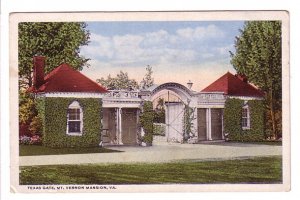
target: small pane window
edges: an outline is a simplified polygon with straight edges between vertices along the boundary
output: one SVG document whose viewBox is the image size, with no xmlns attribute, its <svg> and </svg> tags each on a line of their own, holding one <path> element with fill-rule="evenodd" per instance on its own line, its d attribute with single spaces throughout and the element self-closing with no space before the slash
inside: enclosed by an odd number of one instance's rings
<svg viewBox="0 0 300 200">
<path fill-rule="evenodd" d="M 67 134 L 70 135 L 82 135 L 82 128 L 83 124 L 82 119 L 82 109 L 77 101 L 75 101 L 69 106 L 68 110 L 67 123 Z"/>
<path fill-rule="evenodd" d="M 250 114 L 248 105 L 247 105 L 243 107 L 242 110 L 242 128 L 245 129 L 250 129 Z"/>
<path fill-rule="evenodd" d="M 69 120 L 80 120 L 80 109 L 69 109 Z"/>
</svg>

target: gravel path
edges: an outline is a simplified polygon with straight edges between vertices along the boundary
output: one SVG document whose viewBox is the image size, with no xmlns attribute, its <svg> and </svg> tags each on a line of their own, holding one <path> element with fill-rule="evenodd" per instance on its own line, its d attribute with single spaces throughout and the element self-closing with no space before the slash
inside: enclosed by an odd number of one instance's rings
<svg viewBox="0 0 300 200">
<path fill-rule="evenodd" d="M 217 144 L 173 144 L 155 145 L 151 147 L 128 147 L 130 146 L 109 147 L 107 148 L 123 151 L 119 153 L 104 153 L 82 154 L 55 155 L 35 156 L 23 156 L 19 158 L 19 166 L 47 165 L 68 164 L 115 163 L 123 163 L 146 162 L 156 163 L 165 162 L 173 162 L 187 160 L 222 160 L 243 158 L 248 157 L 265 156 L 282 155 L 282 146 L 276 146 L 266 145 L 246 144 L 238 143 L 229 145 L 227 144 L 223 145 L 219 143 Z"/>
</svg>

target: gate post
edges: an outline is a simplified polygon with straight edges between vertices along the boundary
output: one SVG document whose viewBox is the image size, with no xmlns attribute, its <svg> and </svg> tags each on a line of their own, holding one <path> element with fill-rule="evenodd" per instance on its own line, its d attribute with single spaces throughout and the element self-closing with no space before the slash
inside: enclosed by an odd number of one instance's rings
<svg viewBox="0 0 300 200">
<path fill-rule="evenodd" d="M 117 125 L 118 127 L 117 126 L 118 130 L 118 143 L 121 145 L 123 145 L 122 138 L 122 108 L 120 107 L 118 108 L 117 109 L 117 123 L 118 121 Z"/>
</svg>

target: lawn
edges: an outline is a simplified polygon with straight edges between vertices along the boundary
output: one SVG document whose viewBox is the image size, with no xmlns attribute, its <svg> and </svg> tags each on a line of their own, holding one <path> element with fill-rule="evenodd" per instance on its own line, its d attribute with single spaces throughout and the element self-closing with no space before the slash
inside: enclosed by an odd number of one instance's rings
<svg viewBox="0 0 300 200">
<path fill-rule="evenodd" d="M 269 145 L 278 146 L 282 146 L 282 141 L 263 141 L 259 142 L 242 142 L 245 144 L 254 144 Z M 234 143 L 233 141 L 232 143 Z"/>
<path fill-rule="evenodd" d="M 108 149 L 106 148 L 96 147 L 80 148 L 76 147 L 72 148 L 51 148 L 39 145 L 19 145 L 19 155 L 21 156 L 25 156 L 44 155 L 52 155 L 71 154 L 76 154 L 95 153 L 105 153 L 116 152 L 120 152 L 120 151 Z"/>
<path fill-rule="evenodd" d="M 274 156 L 272 157 L 260 157 L 247 159 L 218 161 L 193 161 L 170 163 L 164 163 L 152 164 L 148 163 L 138 164 L 100 164 L 78 165 L 62 165 L 40 166 L 20 167 L 20 184 L 24 185 L 41 184 L 163 184 L 168 183 L 172 184 L 177 183 L 211 184 L 220 183 L 282 183 L 282 160 L 281 156 Z"/>
</svg>

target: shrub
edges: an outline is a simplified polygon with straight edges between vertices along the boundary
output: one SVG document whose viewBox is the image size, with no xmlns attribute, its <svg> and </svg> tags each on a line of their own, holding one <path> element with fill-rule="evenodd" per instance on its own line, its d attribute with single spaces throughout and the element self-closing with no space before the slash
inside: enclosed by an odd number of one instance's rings
<svg viewBox="0 0 300 200">
<path fill-rule="evenodd" d="M 243 130 L 241 122 L 242 116 L 242 108 L 244 104 L 244 101 L 239 99 L 227 99 L 225 104 L 224 115 L 224 130 L 225 134 L 228 134 L 228 139 L 234 141 L 263 141 L 265 133 L 264 118 L 264 106 L 262 100 L 249 100 L 247 103 L 249 107 L 250 113 L 250 130 Z"/>
<path fill-rule="evenodd" d="M 82 98 L 78 99 L 74 98 L 51 98 L 47 97 L 39 99 L 38 108 L 39 115 L 41 119 L 43 126 L 43 145 L 56 148 L 63 147 L 83 147 L 98 146 L 100 142 L 102 125 L 101 122 L 101 115 L 102 103 L 101 99 L 89 98 Z M 78 101 L 81 106 L 83 110 L 83 132 L 82 136 L 71 136 L 66 134 L 67 126 L 67 112 L 68 106 L 74 101 Z"/>
<path fill-rule="evenodd" d="M 154 125 L 153 135 L 156 135 L 165 136 L 166 130 L 166 125 L 161 123 L 154 123 L 153 127 Z"/>
<path fill-rule="evenodd" d="M 28 136 L 21 136 L 19 140 L 19 143 L 22 144 L 26 145 L 30 144 L 31 138 Z"/>
<path fill-rule="evenodd" d="M 31 134 L 35 135 L 38 134 L 42 134 L 42 120 L 39 118 L 41 117 L 35 116 L 32 120 L 29 126 L 29 131 L 30 129 Z"/>
<path fill-rule="evenodd" d="M 153 105 L 151 101 L 145 101 L 143 105 L 143 111 L 140 117 L 140 122 L 141 126 L 143 129 L 145 133 L 145 134 L 142 138 L 142 142 L 144 142 L 148 144 L 152 144 L 153 138 L 153 124 L 154 116 Z"/>
</svg>

